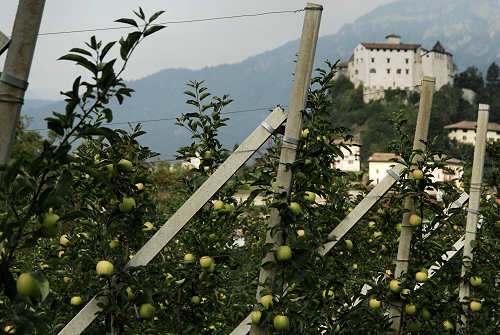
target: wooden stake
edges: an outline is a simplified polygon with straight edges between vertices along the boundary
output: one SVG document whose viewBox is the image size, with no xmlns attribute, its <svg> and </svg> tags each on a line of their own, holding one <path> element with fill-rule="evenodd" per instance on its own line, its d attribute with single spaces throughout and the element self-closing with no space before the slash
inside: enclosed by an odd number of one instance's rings
<svg viewBox="0 0 500 335">
<path fill-rule="evenodd" d="M 11 147 L 14 139 L 21 108 L 23 102 L 31 65 L 44 8 L 45 0 L 23 0 L 19 2 L 11 39 L 2 74 L 0 76 L 0 164 L 7 164 L 10 156 Z"/>
<path fill-rule="evenodd" d="M 272 130 L 277 128 L 285 121 L 286 115 L 282 109 L 278 106 L 263 122 L 201 186 L 152 237 L 136 254 L 124 267 L 147 265 L 161 250 L 184 226 L 198 211 L 224 184 L 260 147 L 271 135 Z M 74 335 L 82 333 L 86 328 L 95 318 L 97 313 L 101 310 L 98 304 L 106 301 L 101 298 L 94 297 L 58 334 L 61 335 Z"/>
<path fill-rule="evenodd" d="M 470 287 L 468 282 L 464 280 L 464 276 L 471 268 L 473 256 L 473 243 L 476 238 L 476 230 L 479 214 L 481 190 L 485 155 L 487 130 L 488 126 L 489 110 L 489 105 L 484 104 L 480 104 L 478 114 L 473 165 L 470 186 L 470 198 L 467 216 L 465 237 L 464 241 L 462 267 L 461 274 L 462 280 L 460 284 L 459 297 L 459 302 L 464 303 L 465 299 L 470 296 Z M 461 316 L 462 323 L 459 327 L 466 325 L 466 315 Z M 468 310 L 466 306 L 465 310 L 466 314 Z"/>
<path fill-rule="evenodd" d="M 423 79 L 420 99 L 420 103 L 413 145 L 413 150 L 425 150 L 425 145 L 422 141 L 427 141 L 433 94 L 435 83 L 435 78 L 425 76 Z M 403 219 L 395 270 L 395 278 L 399 278 L 407 271 L 410 257 L 410 250 L 412 235 L 412 229 L 409 223 L 409 218 L 414 210 L 414 200 L 408 197 L 405 201 L 405 208 L 408 212 L 403 215 Z M 390 309 L 390 315 L 393 322 L 392 327 L 392 333 L 398 334 L 400 330 L 400 321 L 401 305 L 400 301 L 395 301 Z M 412 164 L 421 159 L 420 155 L 415 155 Z"/>
<path fill-rule="evenodd" d="M 292 91 L 289 107 L 289 111 L 281 150 L 280 161 L 286 163 L 296 161 L 296 152 L 302 127 L 302 111 L 305 107 L 313 66 L 323 6 L 311 3 L 307 3 L 305 10 L 305 14 Z M 272 208 L 268 230 L 266 236 L 266 243 L 273 243 L 276 248 L 283 243 L 281 231 L 275 231 L 274 227 L 279 226 L 281 219 L 279 212 L 276 208 Z M 292 172 L 286 165 L 280 164 L 278 168 L 275 193 L 280 194 L 284 193 L 289 194 L 292 180 Z M 273 275 L 272 271 L 261 267 L 259 278 L 259 283 L 266 286 L 258 286 L 256 297 L 258 302 L 260 300 L 261 292 L 265 287 L 269 292 L 272 286 Z M 250 333 L 253 335 L 264 334 L 264 330 L 260 327 L 256 325 L 252 325 Z M 272 249 L 263 259 L 262 264 L 275 261 Z"/>
</svg>

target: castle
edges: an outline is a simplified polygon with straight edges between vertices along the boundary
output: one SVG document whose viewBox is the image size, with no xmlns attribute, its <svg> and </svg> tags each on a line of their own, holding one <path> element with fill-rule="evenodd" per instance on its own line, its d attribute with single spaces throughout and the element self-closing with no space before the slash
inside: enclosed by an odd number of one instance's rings
<svg viewBox="0 0 500 335">
<path fill-rule="evenodd" d="M 439 40 L 431 50 L 426 50 L 419 44 L 411 44 L 401 43 L 401 37 L 393 34 L 387 36 L 385 43 L 359 43 L 348 62 L 337 64 L 338 75 L 345 75 L 357 87 L 362 84 L 364 89 L 364 98 L 365 102 L 383 97 L 386 89 L 418 90 L 424 76 L 436 77 L 436 90 L 447 84 L 453 84 L 453 64 L 452 55 L 444 49 Z"/>
</svg>

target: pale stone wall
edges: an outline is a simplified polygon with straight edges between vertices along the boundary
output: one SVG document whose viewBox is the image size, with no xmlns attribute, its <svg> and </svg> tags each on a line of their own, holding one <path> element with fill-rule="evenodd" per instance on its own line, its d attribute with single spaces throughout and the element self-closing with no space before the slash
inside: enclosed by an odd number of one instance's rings
<svg viewBox="0 0 500 335">
<path fill-rule="evenodd" d="M 343 147 L 339 147 L 344 155 L 344 158 L 338 157 L 335 162 L 335 167 L 342 171 L 360 171 L 360 147 L 357 145 L 346 145 L 352 152 Z"/>
<path fill-rule="evenodd" d="M 395 164 L 394 162 L 369 162 L 369 179 L 373 181 L 373 184 L 377 184 L 388 174 L 387 171 L 391 169 Z"/>
</svg>

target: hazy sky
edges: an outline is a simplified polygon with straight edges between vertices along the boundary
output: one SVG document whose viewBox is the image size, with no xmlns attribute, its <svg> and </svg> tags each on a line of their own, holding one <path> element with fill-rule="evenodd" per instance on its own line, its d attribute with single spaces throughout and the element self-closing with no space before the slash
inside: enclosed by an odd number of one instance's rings
<svg viewBox="0 0 500 335">
<path fill-rule="evenodd" d="M 133 58 L 124 78 L 135 79 L 143 77 L 163 69 L 182 67 L 196 69 L 226 63 L 233 63 L 241 61 L 248 57 L 280 46 L 291 40 L 299 38 L 303 19 L 303 13 L 282 14 L 196 23 L 172 24 L 145 41 Z M 128 0 L 89 0 L 83 1 L 47 0 L 41 27 L 40 33 L 93 28 L 112 27 L 120 25 L 112 21 L 121 17 L 130 17 L 133 10 L 141 6 L 148 16 L 158 10 L 166 10 L 158 21 L 172 21 L 273 11 L 302 9 L 307 2 L 303 0 L 253 0 L 249 1 L 227 0 L 183 0 L 179 1 L 153 0 L 146 1 Z M 31 98 L 52 99 L 60 99 L 59 91 L 69 89 L 73 79 L 77 75 L 75 66 L 68 62 L 55 60 L 73 47 L 80 47 L 93 33 L 104 42 L 115 39 L 125 34 L 126 30 L 40 36 L 38 42 L 29 80 L 31 85 L 26 95 Z M 395 0 L 317 0 L 324 8 L 321 25 L 320 36 L 335 33 L 344 23 L 349 23 L 380 5 L 389 3 Z M 10 0 L 3 0 L 0 6 L 0 30 L 10 37 L 17 8 L 18 1 Z M 5 54 L 0 57 L 0 69 L 4 68 Z"/>
</svg>

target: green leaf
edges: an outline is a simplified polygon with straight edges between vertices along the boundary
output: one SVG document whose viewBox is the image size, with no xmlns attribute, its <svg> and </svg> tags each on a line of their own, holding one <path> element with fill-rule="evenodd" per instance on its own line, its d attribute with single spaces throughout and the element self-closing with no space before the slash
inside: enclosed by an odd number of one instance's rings
<svg viewBox="0 0 500 335">
<path fill-rule="evenodd" d="M 74 52 L 83 54 L 88 56 L 92 56 L 92 55 L 89 51 L 79 48 L 73 48 L 69 51 L 72 52 Z"/>
<path fill-rule="evenodd" d="M 100 57 L 100 61 L 102 61 L 109 51 L 114 45 L 117 42 L 115 41 L 111 42 L 110 42 L 102 49 Z"/>
<path fill-rule="evenodd" d="M 112 129 L 104 127 L 99 127 L 101 128 L 88 128 L 84 129 L 79 132 L 79 136 L 103 136 L 113 145 L 119 142 L 120 140 L 120 136 Z"/>
<path fill-rule="evenodd" d="M 112 122 L 113 118 L 113 114 L 111 109 L 107 108 L 102 111 L 105 116 L 107 122 L 110 123 Z"/>
<path fill-rule="evenodd" d="M 195 98 L 196 98 L 196 97 L 195 93 L 194 93 L 190 91 L 184 91 L 184 94 L 191 96 Z"/>
<path fill-rule="evenodd" d="M 166 12 L 164 11 L 159 11 L 155 13 L 150 17 L 148 22 L 151 23 L 155 20 L 161 15 Z"/>
<path fill-rule="evenodd" d="M 127 24 L 133 26 L 138 27 L 138 25 L 135 20 L 128 18 L 121 18 L 117 20 L 115 20 L 115 22 Z"/>
<path fill-rule="evenodd" d="M 154 33 L 166 27 L 162 25 L 156 25 L 149 28 L 144 31 L 143 36 L 145 37 Z"/>
</svg>

